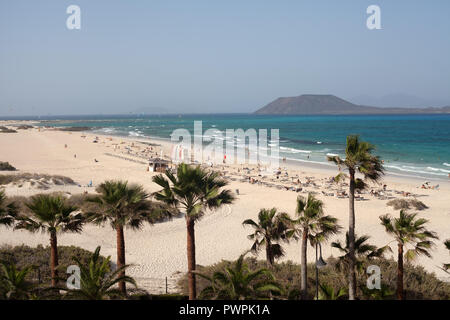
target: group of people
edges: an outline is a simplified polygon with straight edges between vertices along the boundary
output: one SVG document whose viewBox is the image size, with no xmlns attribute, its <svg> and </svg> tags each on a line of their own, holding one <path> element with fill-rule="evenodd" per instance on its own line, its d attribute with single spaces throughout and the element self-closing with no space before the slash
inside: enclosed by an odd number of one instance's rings
<svg viewBox="0 0 450 320">
<path fill-rule="evenodd" d="M 438 184 L 434 186 L 430 185 L 430 182 L 424 182 L 426 183 L 422 184 L 421 189 L 430 189 L 434 190 L 439 188 L 439 184 Z"/>
</svg>

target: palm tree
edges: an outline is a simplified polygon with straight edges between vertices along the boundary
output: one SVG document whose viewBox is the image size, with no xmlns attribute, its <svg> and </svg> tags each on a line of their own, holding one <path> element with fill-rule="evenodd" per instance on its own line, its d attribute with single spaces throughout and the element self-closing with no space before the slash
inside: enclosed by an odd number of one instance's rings
<svg viewBox="0 0 450 320">
<path fill-rule="evenodd" d="M 448 269 L 450 269 L 450 263 L 448 264 L 444 264 L 443 266 L 444 272 L 445 270 L 448 274 L 449 273 Z M 449 250 L 450 252 L 450 239 L 449 239 L 445 241 L 444 244 L 446 246 L 447 250 Z"/>
<path fill-rule="evenodd" d="M 89 300 L 103 300 L 123 295 L 123 292 L 114 288 L 119 283 L 123 281 L 136 286 L 136 281 L 132 278 L 123 274 L 128 265 L 118 268 L 113 272 L 110 271 L 111 257 L 109 256 L 101 262 L 100 255 L 100 246 L 98 246 L 87 264 L 83 264 L 77 257 L 73 257 L 80 268 L 80 288 L 68 291 L 67 295 L 69 298 L 73 298 Z"/>
<path fill-rule="evenodd" d="M 153 223 L 156 215 L 160 214 L 160 207 L 149 200 L 149 196 L 140 185 L 129 185 L 127 181 L 118 181 L 111 180 L 101 183 L 96 190 L 100 195 L 86 198 L 87 203 L 93 203 L 98 206 L 87 213 L 86 216 L 89 222 L 100 225 L 109 222 L 113 230 L 116 230 L 117 269 L 120 270 L 119 274 L 120 278 L 125 278 L 125 247 L 124 228 L 129 227 L 133 229 L 139 229 L 143 226 L 144 222 Z M 126 281 L 119 281 L 119 288 L 124 296 L 126 296 Z"/>
<path fill-rule="evenodd" d="M 355 177 L 357 172 L 363 175 L 365 180 L 369 180 L 376 182 L 380 180 L 384 170 L 380 158 L 371 154 L 375 149 L 373 145 L 367 142 L 361 141 L 357 135 L 349 135 L 346 142 L 345 159 L 342 159 L 338 156 L 334 156 L 328 157 L 328 161 L 334 162 L 338 166 L 340 171 L 344 167 L 349 172 L 349 260 L 350 264 L 349 281 L 349 299 L 354 301 L 356 294 L 355 252 L 355 217 L 354 198 L 355 190 L 360 189 L 364 189 L 366 185 L 363 180 Z M 336 177 L 337 181 L 345 176 L 341 173 Z"/>
<path fill-rule="evenodd" d="M 255 240 L 250 250 L 255 253 L 260 251 L 263 246 L 266 250 L 266 259 L 269 266 L 272 267 L 275 259 L 283 256 L 284 252 L 281 246 L 278 242 L 281 240 L 287 241 L 286 233 L 289 227 L 288 223 L 289 219 L 288 215 L 285 213 L 277 213 L 276 207 L 271 209 L 260 209 L 258 216 L 258 222 L 253 221 L 252 219 L 248 219 L 243 222 L 244 226 L 248 225 L 253 227 L 255 231 L 247 237 L 251 240 Z"/>
<path fill-rule="evenodd" d="M 30 211 L 30 215 L 21 215 L 17 217 L 18 222 L 15 227 L 17 229 L 24 229 L 33 232 L 41 232 L 50 234 L 50 242 L 51 252 L 50 257 L 51 281 L 52 287 L 56 287 L 58 280 L 57 266 L 58 266 L 57 236 L 59 233 L 70 232 L 80 233 L 85 220 L 83 216 L 77 207 L 69 205 L 64 197 L 59 195 L 43 194 L 33 196 L 26 206 Z"/>
<path fill-rule="evenodd" d="M 400 301 L 404 299 L 403 280 L 403 258 L 404 256 L 407 262 L 414 260 L 419 255 L 431 256 L 428 250 L 434 245 L 433 241 L 430 239 L 438 239 L 436 233 L 426 229 L 425 225 L 429 220 L 422 218 L 416 218 L 418 213 L 412 213 L 410 214 L 401 209 L 399 218 L 392 218 L 387 214 L 380 217 L 381 223 L 385 228 L 387 233 L 393 236 L 398 245 L 398 260 L 397 283 L 397 297 Z M 404 247 L 410 245 L 414 248 L 407 250 L 404 254 Z"/>
<path fill-rule="evenodd" d="M 355 266 L 357 271 L 363 272 L 364 267 L 364 263 L 366 260 L 370 260 L 374 258 L 382 258 L 387 250 L 393 252 L 389 246 L 384 246 L 379 248 L 374 245 L 366 243 L 371 238 L 367 234 L 360 237 L 355 233 Z M 343 255 L 338 257 L 338 262 L 336 266 L 339 271 L 343 265 L 348 269 L 349 261 L 349 235 L 346 231 L 345 246 L 339 241 L 332 242 L 331 246 L 338 249 Z"/>
<path fill-rule="evenodd" d="M 5 194 L 4 190 L 0 190 L 0 225 L 10 226 L 14 223 L 15 219 L 17 216 L 17 209 L 14 203 L 7 203 L 7 198 Z"/>
<path fill-rule="evenodd" d="M 347 294 L 347 292 L 345 288 L 340 288 L 340 289 L 336 291 L 333 287 L 326 284 L 320 284 L 320 287 L 321 291 L 319 294 L 319 300 L 339 300 Z"/>
<path fill-rule="evenodd" d="M 301 238 L 301 284 L 302 298 L 306 300 L 307 292 L 307 251 L 308 239 L 312 245 L 314 245 L 318 242 L 322 242 L 329 238 L 332 235 L 338 233 L 341 227 L 337 224 L 337 219 L 329 215 L 324 215 L 323 202 L 315 198 L 312 194 L 308 194 L 307 198 L 299 196 L 297 199 L 296 218 L 292 220 L 293 224 L 293 235 L 297 238 Z"/>
<path fill-rule="evenodd" d="M 34 287 L 33 283 L 25 279 L 33 268 L 32 266 L 25 267 L 21 270 L 17 269 L 13 263 L 9 264 L 5 262 L 1 262 L 0 283 L 0 297 L 7 300 L 26 300 L 31 298 Z"/>
<path fill-rule="evenodd" d="M 155 193 L 155 198 L 169 205 L 179 213 L 184 212 L 187 229 L 187 249 L 188 271 L 189 299 L 195 299 L 196 295 L 196 288 L 195 275 L 194 271 L 196 267 L 195 254 L 195 222 L 201 218 L 205 213 L 205 209 L 214 209 L 226 204 L 232 203 L 234 198 L 229 190 L 219 190 L 228 184 L 226 181 L 220 178 L 218 173 L 205 171 L 200 166 L 192 167 L 183 163 L 177 166 L 176 175 L 170 170 L 166 170 L 165 177 L 161 174 L 153 177 L 153 181 L 164 189 Z"/>
<path fill-rule="evenodd" d="M 210 277 L 200 274 L 198 275 L 210 281 L 210 285 L 203 290 L 200 295 L 203 298 L 208 298 L 226 300 L 241 300 L 263 298 L 267 298 L 270 293 L 282 293 L 282 288 L 275 280 L 273 275 L 269 270 L 264 268 L 253 271 L 249 270 L 248 265 L 244 263 L 245 252 L 239 258 L 232 266 L 226 267 L 224 271 L 217 271 Z"/>
</svg>

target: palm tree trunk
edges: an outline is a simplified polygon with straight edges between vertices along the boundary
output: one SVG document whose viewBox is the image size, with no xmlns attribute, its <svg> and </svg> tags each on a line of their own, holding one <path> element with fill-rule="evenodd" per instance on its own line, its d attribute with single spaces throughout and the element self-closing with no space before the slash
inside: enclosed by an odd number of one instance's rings
<svg viewBox="0 0 450 320">
<path fill-rule="evenodd" d="M 195 221 L 186 216 L 187 232 L 187 248 L 188 270 L 188 278 L 189 296 L 189 300 L 195 300 L 196 296 L 196 278 L 194 272 L 196 268 L 195 253 L 195 231 L 194 229 Z"/>
<path fill-rule="evenodd" d="M 271 243 L 270 239 L 266 238 L 266 258 L 268 265 L 268 266 L 271 270 L 273 268 L 274 260 L 273 254 L 271 250 Z M 272 292 L 269 291 L 269 299 L 272 300 Z"/>
<path fill-rule="evenodd" d="M 52 287 L 56 287 L 57 286 L 58 278 L 58 274 L 57 270 L 58 264 L 57 240 L 56 232 L 51 232 L 50 235 L 50 240 L 51 252 L 50 256 L 51 280 Z"/>
<path fill-rule="evenodd" d="M 116 231 L 117 237 L 116 235 L 117 245 L 117 268 L 121 268 L 126 265 L 125 264 L 125 242 L 124 235 L 123 226 L 118 225 L 117 227 L 116 225 Z M 121 294 L 126 295 L 126 285 L 124 281 L 120 281 L 119 284 L 119 290 L 123 293 Z M 118 275 L 121 276 L 125 276 L 125 271 L 123 271 Z"/>
<path fill-rule="evenodd" d="M 268 264 L 268 265 L 271 269 L 273 266 L 273 258 L 271 250 L 271 244 L 270 240 L 266 238 L 266 260 Z"/>
<path fill-rule="evenodd" d="M 307 297 L 307 243 L 308 231 L 309 230 L 305 229 L 302 234 L 301 253 L 301 291 L 302 299 L 306 299 Z"/>
<path fill-rule="evenodd" d="M 398 261 L 397 280 L 397 299 L 400 300 L 404 300 L 403 280 L 403 270 L 404 272 L 403 263 L 403 245 L 400 243 L 398 243 Z"/>
<path fill-rule="evenodd" d="M 355 172 L 353 168 L 349 170 L 350 175 L 349 198 L 349 276 L 348 274 L 349 280 L 349 300 L 355 300 L 356 296 L 356 283 L 355 260 L 355 213 L 354 204 L 355 182 Z"/>
</svg>

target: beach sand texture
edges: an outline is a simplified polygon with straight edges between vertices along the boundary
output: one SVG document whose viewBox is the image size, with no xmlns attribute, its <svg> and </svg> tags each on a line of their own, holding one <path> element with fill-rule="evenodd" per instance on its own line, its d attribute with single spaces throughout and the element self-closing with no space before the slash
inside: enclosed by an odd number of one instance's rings
<svg viewBox="0 0 450 320">
<path fill-rule="evenodd" d="M 7 196 L 21 195 L 26 196 L 42 192 L 61 191 L 76 194 L 86 191 L 94 193 L 95 186 L 107 179 L 124 179 L 130 182 L 142 184 L 149 193 L 160 189 L 150 180 L 156 173 L 148 172 L 144 156 L 139 157 L 135 155 L 150 146 L 129 138 L 99 136 L 98 143 L 93 143 L 96 134 L 77 132 L 65 132 L 49 129 L 38 130 L 34 128 L 13 133 L 0 133 L 0 161 L 7 161 L 17 168 L 19 174 L 24 172 L 68 176 L 82 186 L 54 186 L 44 191 L 34 188 L 28 184 L 21 187 L 10 185 L 4 186 Z M 274 207 L 293 215 L 297 196 L 307 194 L 240 181 L 239 176 L 247 175 L 247 170 L 242 170 L 242 166 L 218 167 L 228 176 L 235 177 L 228 187 L 233 191 L 240 189 L 234 204 L 208 214 L 196 224 L 196 256 L 198 264 L 207 265 L 226 259 L 235 259 L 252 245 L 246 237 L 252 230 L 241 225 L 246 218 L 256 219 L 259 209 Z M 187 270 L 185 221 L 182 217 L 166 222 L 144 227 L 141 231 L 125 230 L 126 262 L 134 266 L 127 272 L 137 279 L 139 286 L 152 292 L 165 292 L 165 277 L 169 277 L 169 291 L 174 291 L 178 277 Z M 424 180 L 386 176 L 383 181 L 389 190 L 399 190 L 418 195 L 418 199 L 430 207 L 419 214 L 430 220 L 429 229 L 437 232 L 440 238 L 434 250 L 432 259 L 421 257 L 416 262 L 443 279 L 449 276 L 440 269 L 441 264 L 449 261 L 449 255 L 443 244 L 444 239 L 450 238 L 450 182 L 440 182 L 440 190 L 429 190 L 419 189 Z M 326 213 L 337 217 L 344 231 L 330 240 L 343 239 L 348 223 L 348 198 L 339 198 L 335 196 L 325 196 L 322 192 L 337 192 L 325 181 L 337 173 L 337 168 L 324 169 L 302 166 L 290 166 L 286 169 L 290 177 L 298 174 L 301 181 L 306 182 L 306 176 L 311 177 L 317 186 L 311 185 L 302 189 L 317 192 L 317 197 L 324 201 Z M 371 236 L 371 242 L 379 246 L 385 245 L 392 240 L 385 232 L 379 221 L 379 216 L 386 213 L 399 214 L 391 208 L 386 206 L 387 201 L 365 193 L 366 201 L 356 201 L 356 229 L 358 235 L 367 234 Z M 108 224 L 102 227 L 87 224 L 81 234 L 61 234 L 58 239 L 59 245 L 76 245 L 92 251 L 101 244 L 103 255 L 110 255 L 116 260 L 115 233 Z M 48 236 L 0 227 L 0 245 L 49 245 Z M 291 260 L 300 263 L 300 243 L 293 242 L 285 246 L 286 255 L 281 261 Z M 159 155 L 161 147 L 168 156 L 172 147 L 168 142 L 152 141 L 162 147 L 153 146 L 153 153 Z M 339 252 L 328 244 L 323 245 L 323 257 L 338 256 Z M 314 260 L 314 250 L 308 248 L 308 261 Z M 258 179 L 257 173 L 254 169 L 248 173 Z M 92 180 L 94 188 L 85 187 Z M 264 252 L 258 256 L 264 260 Z M 401 199 L 401 194 L 393 194 Z"/>
</svg>

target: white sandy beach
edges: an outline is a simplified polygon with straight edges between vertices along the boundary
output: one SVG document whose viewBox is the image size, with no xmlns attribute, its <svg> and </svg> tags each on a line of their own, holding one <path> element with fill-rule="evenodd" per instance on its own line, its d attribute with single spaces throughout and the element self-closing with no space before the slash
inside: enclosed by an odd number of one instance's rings
<svg viewBox="0 0 450 320">
<path fill-rule="evenodd" d="M 89 133 L 31 129 L 10 133 L 0 133 L 0 161 L 7 161 L 17 168 L 19 173 L 26 172 L 68 176 L 82 186 L 56 186 L 44 192 L 60 190 L 76 194 L 86 191 L 93 193 L 95 188 L 84 187 L 92 180 L 94 187 L 107 179 L 123 179 L 144 185 L 148 192 L 155 192 L 160 188 L 150 180 L 157 173 L 147 172 L 147 165 L 126 160 L 109 154 L 145 161 L 127 153 L 125 146 L 139 153 L 149 146 L 128 138 L 99 136 L 99 143 L 93 143 L 96 134 Z M 233 191 L 240 189 L 234 204 L 205 216 L 196 226 L 196 255 L 198 264 L 207 265 L 226 259 L 235 259 L 252 245 L 247 236 L 252 230 L 242 227 L 242 221 L 249 218 L 256 219 L 259 209 L 275 207 L 293 215 L 297 196 L 307 194 L 243 182 L 238 180 L 230 182 L 229 188 Z M 169 290 L 173 291 L 177 277 L 187 270 L 185 221 L 181 217 L 168 222 L 145 227 L 140 231 L 127 230 L 125 234 L 127 262 L 135 266 L 128 272 L 137 279 L 138 285 L 153 292 L 163 292 L 164 278 L 169 277 Z M 449 263 L 449 255 L 443 244 L 444 239 L 450 238 L 450 182 L 439 182 L 440 190 L 425 190 L 419 188 L 424 180 L 386 176 L 382 183 L 398 198 L 404 197 L 392 191 L 402 191 L 417 195 L 430 208 L 420 212 L 420 215 L 430 220 L 429 229 L 437 232 L 440 238 L 434 251 L 432 259 L 421 257 L 416 261 L 441 278 L 448 276 L 439 267 L 445 262 Z M 337 173 L 337 168 L 323 169 L 304 166 L 288 167 L 289 177 L 299 174 L 299 179 L 304 183 L 307 175 L 318 187 L 307 187 L 303 190 L 318 192 L 318 198 L 324 201 L 326 213 L 338 218 L 345 231 L 348 224 L 348 199 L 322 195 L 322 191 L 333 192 L 324 181 Z M 369 234 L 374 245 L 383 246 L 391 240 L 379 222 L 379 216 L 386 213 L 399 214 L 386 205 L 386 201 L 365 193 L 366 201 L 356 201 L 356 227 L 358 235 Z M 87 225 L 81 234 L 61 234 L 58 239 L 60 245 L 76 245 L 92 251 L 101 244 L 103 255 L 111 255 L 115 261 L 116 251 L 115 232 L 107 225 L 103 227 Z M 0 245 L 48 245 L 48 236 L 0 227 Z M 33 194 L 43 192 L 30 186 L 17 186 L 7 185 L 5 189 L 8 196 Z M 282 260 L 300 261 L 300 244 L 294 242 L 285 246 L 286 255 Z M 328 245 L 323 245 L 324 258 L 339 253 Z M 226 168 L 226 175 L 237 176 L 237 168 Z M 171 146 L 164 142 L 164 154 L 169 155 Z M 311 262 L 315 256 L 311 247 L 308 253 Z M 154 151 L 159 154 L 159 147 L 153 147 Z M 344 232 L 336 238 L 344 239 Z M 122 148 L 115 150 L 114 143 Z M 161 140 L 153 142 L 161 145 Z M 3 121 L 0 125 L 10 124 Z"/>
</svg>

